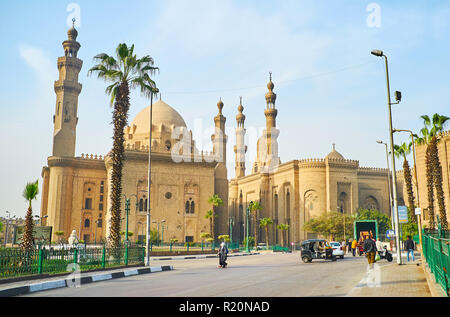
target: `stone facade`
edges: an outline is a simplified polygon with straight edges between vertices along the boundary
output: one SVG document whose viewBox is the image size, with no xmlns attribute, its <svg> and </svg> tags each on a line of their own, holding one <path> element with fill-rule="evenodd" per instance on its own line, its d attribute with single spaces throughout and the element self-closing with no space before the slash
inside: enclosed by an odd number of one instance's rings
<svg viewBox="0 0 450 317">
<path fill-rule="evenodd" d="M 284 131 L 277 130 L 275 120 L 278 112 L 275 106 L 276 96 L 273 92 L 274 85 L 271 79 L 268 85 L 269 91 L 266 95 L 267 107 L 264 112 L 266 119 L 266 129 L 258 142 L 258 154 L 250 175 L 243 175 L 239 167 L 243 160 L 242 150 L 240 156 L 241 162 L 236 163 L 237 178 L 230 180 L 229 212 L 234 220 L 233 237 L 242 241 L 245 237 L 246 210 L 251 201 L 259 201 L 263 208 L 258 218 L 271 217 L 275 224 L 269 230 L 269 244 L 277 244 L 281 242 L 280 232 L 276 229 L 276 225 L 283 223 L 289 225 L 288 242 L 298 244 L 302 240 L 317 236 L 302 229 L 307 221 L 328 211 L 338 211 L 346 213 L 355 213 L 359 207 L 379 210 L 390 215 L 387 169 L 369 168 L 360 167 L 358 161 L 346 159 L 334 149 L 323 159 L 311 159 L 295 160 L 280 164 L 278 153 L 277 136 Z M 239 113 L 237 119 L 239 130 L 236 134 L 243 132 L 242 109 L 238 109 Z M 255 225 L 251 216 L 249 228 L 251 236 Z M 258 241 L 264 241 L 263 230 L 259 230 Z M 243 149 L 244 144 L 236 144 L 237 149 Z"/>
<path fill-rule="evenodd" d="M 128 225 L 128 231 L 133 232 L 132 240 L 143 239 L 146 233 L 148 192 L 148 153 L 150 145 L 152 150 L 151 207 L 151 228 L 164 231 L 164 241 L 174 238 L 181 242 L 186 241 L 200 241 L 200 233 L 209 231 L 209 221 L 204 217 L 207 210 L 213 208 L 207 201 L 212 195 L 217 194 L 225 201 L 224 205 L 217 208 L 216 233 L 222 233 L 226 231 L 227 217 L 228 185 L 226 164 L 226 151 L 225 118 L 222 114 L 223 102 L 219 108 L 219 114 L 215 119 L 216 131 L 212 138 L 214 142 L 214 149 L 212 153 L 202 152 L 195 148 L 195 142 L 182 117 L 170 106 L 160 100 L 143 109 L 125 130 L 125 158 L 123 170 L 122 191 L 124 195 L 122 215 L 122 231 L 126 230 L 125 197 L 130 199 L 130 209 Z M 76 57 L 80 46 L 76 41 L 77 33 L 73 27 L 68 33 L 69 39 L 63 43 L 66 55 L 58 59 L 60 78 L 55 84 L 56 99 L 57 105 L 55 110 L 53 152 L 42 172 L 43 181 L 42 190 L 41 216 L 49 215 L 44 220 L 44 224 L 54 227 L 52 240 L 56 241 L 55 231 L 64 231 L 64 239 L 68 238 L 72 230 L 76 230 L 79 239 L 88 242 L 101 241 L 109 236 L 110 218 L 110 184 L 112 164 L 110 156 L 92 155 L 83 154 L 79 157 L 75 157 L 76 116 L 78 105 L 78 95 L 81 91 L 81 85 L 76 82 L 83 62 Z M 150 121 L 149 116 L 152 107 L 152 143 L 149 142 Z"/>
</svg>

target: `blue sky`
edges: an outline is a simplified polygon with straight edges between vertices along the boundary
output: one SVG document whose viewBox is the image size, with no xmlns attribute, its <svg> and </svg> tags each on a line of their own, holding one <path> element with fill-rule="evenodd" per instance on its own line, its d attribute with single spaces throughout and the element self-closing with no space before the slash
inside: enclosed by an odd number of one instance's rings
<svg viewBox="0 0 450 317">
<path fill-rule="evenodd" d="M 228 128 L 234 128 L 239 96 L 243 96 L 247 127 L 263 128 L 266 86 L 270 70 L 273 74 L 278 112 L 277 125 L 280 130 L 279 149 L 282 162 L 301 158 L 324 157 L 336 142 L 336 149 L 347 158 L 359 161 L 361 166 L 385 167 L 385 151 L 375 140 L 388 140 L 386 89 L 383 60 L 369 54 L 372 49 L 382 49 L 390 59 L 391 91 L 402 90 L 403 103 L 392 107 L 395 128 L 418 130 L 422 125 L 420 115 L 437 113 L 449 115 L 450 83 L 448 77 L 449 59 L 450 4 L 446 1 L 331 1 L 213 1 L 103 1 L 73 1 L 81 9 L 78 41 L 82 46 L 78 56 L 85 62 L 79 78 L 84 87 L 79 99 L 76 153 L 106 154 L 112 145 L 111 111 L 104 91 L 105 83 L 87 76 L 87 71 L 93 64 L 92 57 L 101 52 L 113 53 L 118 43 L 135 44 L 137 55 L 151 55 L 161 71 L 155 78 L 163 100 L 179 111 L 191 129 L 200 119 L 204 128 L 212 127 L 217 101 L 222 97 Z M 57 78 L 56 59 L 63 54 L 61 43 L 66 39 L 67 19 L 74 11 L 66 11 L 71 1 L 40 0 L 36 1 L 3 1 L 0 13 L 0 34 L 2 39 L 0 89 L 0 121 L 2 154 L 0 158 L 2 204 L 0 208 L 0 217 L 8 210 L 19 216 L 25 215 L 26 205 L 21 196 L 25 183 L 40 178 L 42 167 L 51 153 L 52 119 L 55 102 L 53 83 Z M 134 93 L 131 100 L 130 121 L 149 101 Z M 371 27 L 366 21 L 372 13 L 366 9 L 373 2 L 380 8 L 380 27 Z M 229 177 L 234 176 L 232 147 L 235 136 L 229 134 Z M 254 144 L 248 144 L 247 168 L 254 162 Z M 196 142 L 209 149 L 208 134 Z M 407 134 L 396 136 L 396 144 L 407 140 Z M 40 210 L 39 198 L 34 204 L 35 213 Z"/>
</svg>

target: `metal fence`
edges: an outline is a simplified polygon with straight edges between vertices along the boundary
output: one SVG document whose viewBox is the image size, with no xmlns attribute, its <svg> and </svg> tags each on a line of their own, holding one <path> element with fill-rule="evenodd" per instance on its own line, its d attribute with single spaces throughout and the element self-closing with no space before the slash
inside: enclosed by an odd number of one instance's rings
<svg viewBox="0 0 450 317">
<path fill-rule="evenodd" d="M 27 251 L 20 249 L 0 249 L 0 278 L 6 278 L 40 274 L 54 274 L 68 272 L 70 268 L 69 264 L 77 264 L 70 267 L 74 268 L 78 267 L 80 271 L 100 269 L 111 267 L 133 265 L 143 265 L 145 252 L 144 248 L 137 246 L 124 247 L 112 249 L 101 246 L 88 248 L 84 246 L 53 249 L 40 248 Z"/>
<path fill-rule="evenodd" d="M 450 283 L 450 245 L 449 232 L 442 230 L 424 230 L 422 235 L 423 249 L 424 256 L 431 271 L 434 274 L 436 282 L 440 285 L 447 296 L 450 296 L 449 281 Z"/>
</svg>

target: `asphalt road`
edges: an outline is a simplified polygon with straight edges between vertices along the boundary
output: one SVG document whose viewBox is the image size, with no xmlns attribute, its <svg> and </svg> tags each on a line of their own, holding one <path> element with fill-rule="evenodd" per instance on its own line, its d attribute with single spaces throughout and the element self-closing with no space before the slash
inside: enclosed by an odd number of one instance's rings
<svg viewBox="0 0 450 317">
<path fill-rule="evenodd" d="M 164 272 L 148 274 L 83 285 L 79 288 L 66 288 L 53 290 L 26 295 L 36 297 L 50 296 L 89 297 L 220 297 L 296 297 L 319 296 L 344 296 L 350 292 L 365 275 L 367 264 L 365 257 L 356 257 L 348 256 L 335 262 L 318 260 L 305 264 L 300 259 L 299 253 L 286 254 L 282 253 L 269 253 L 244 257 L 228 257 L 229 266 L 225 269 L 218 268 L 218 259 L 203 259 L 160 261 L 154 261 L 151 265 L 172 265 L 175 270 Z"/>
</svg>

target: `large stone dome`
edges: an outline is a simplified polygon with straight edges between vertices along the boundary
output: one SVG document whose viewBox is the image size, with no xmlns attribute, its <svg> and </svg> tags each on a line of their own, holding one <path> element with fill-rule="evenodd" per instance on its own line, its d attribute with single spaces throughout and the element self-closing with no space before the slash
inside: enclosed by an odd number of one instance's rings
<svg viewBox="0 0 450 317">
<path fill-rule="evenodd" d="M 153 126 L 159 127 L 162 124 L 169 128 L 173 127 L 186 127 L 186 123 L 180 114 L 174 109 L 163 101 L 159 100 L 153 104 L 152 121 Z M 132 127 L 134 124 L 136 127 L 135 134 L 148 134 L 149 129 L 149 125 L 150 105 L 138 113 L 130 125 Z"/>
</svg>

